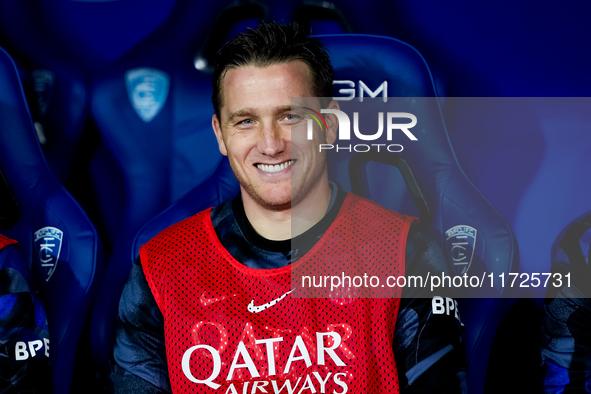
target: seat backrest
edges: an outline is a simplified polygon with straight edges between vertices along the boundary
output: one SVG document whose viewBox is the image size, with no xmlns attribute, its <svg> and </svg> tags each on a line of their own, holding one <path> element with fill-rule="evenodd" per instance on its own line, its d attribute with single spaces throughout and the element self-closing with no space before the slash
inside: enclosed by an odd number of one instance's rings
<svg viewBox="0 0 591 394">
<path fill-rule="evenodd" d="M 10 52 L 19 69 L 25 94 L 44 154 L 51 170 L 61 183 L 65 184 L 73 167 L 79 169 L 81 164 L 73 165 L 81 142 L 88 113 L 87 92 L 88 88 L 85 74 L 68 52 L 63 50 L 63 45 L 57 45 L 44 30 L 44 19 L 37 9 L 38 5 L 28 2 L 5 2 L 0 5 L 0 45 Z"/>
<path fill-rule="evenodd" d="M 328 49 L 335 70 L 334 97 L 340 101 L 342 110 L 346 112 L 370 93 L 380 100 L 380 110 L 386 112 L 407 112 L 415 115 L 418 120 L 417 133 L 418 141 L 411 141 L 402 135 L 402 139 L 390 141 L 373 141 L 387 144 L 402 143 L 403 150 L 396 154 L 407 164 L 420 190 L 427 208 L 421 216 L 422 227 L 439 243 L 449 262 L 451 271 L 457 274 L 480 275 L 493 272 L 497 274 L 517 271 L 518 263 L 517 244 L 510 227 L 503 217 L 469 180 L 459 166 L 448 136 L 430 70 L 422 56 L 412 47 L 398 40 L 386 37 L 362 35 L 327 35 L 319 37 Z M 498 307 L 504 289 L 496 287 L 473 291 L 459 300 L 462 320 L 466 327 L 465 340 L 469 364 L 468 381 L 472 392 L 483 392 L 490 347 L 502 312 Z M 389 204 L 388 196 L 396 196 L 407 187 L 402 183 L 397 183 L 388 168 L 366 164 L 364 176 L 369 198 Z M 329 175 L 350 190 L 348 163 L 352 155 L 342 151 L 337 154 L 333 149 L 329 154 Z M 389 206 L 405 213 L 418 214 L 417 208 L 409 197 L 398 199 L 404 202 L 399 206 Z M 467 251 L 462 255 L 456 254 L 459 243 Z M 386 99 L 389 97 L 404 97 L 413 99 Z M 345 146 L 353 141 L 340 141 Z"/>
<path fill-rule="evenodd" d="M 98 159 L 93 167 L 99 170 L 93 176 L 95 181 L 108 182 L 112 179 L 120 179 L 122 189 L 111 189 L 109 183 L 94 184 L 108 236 L 114 247 L 105 274 L 111 279 L 102 286 L 92 318 L 91 335 L 93 353 L 106 374 L 114 341 L 118 301 L 131 268 L 129 256 L 135 234 L 152 218 L 188 192 L 212 177 L 220 166 L 223 158 L 211 127 L 212 108 L 211 101 L 212 90 L 208 62 L 217 49 L 187 31 L 190 17 L 179 26 L 174 26 L 136 48 L 111 67 L 94 78 L 91 105 L 91 114 L 99 130 L 105 154 L 111 161 L 105 165 Z M 225 38 L 239 22 L 246 20 L 256 26 L 264 16 L 264 10 L 255 4 L 238 5 L 236 10 L 227 9 L 218 20 L 211 39 L 219 40 L 218 34 Z M 200 30 L 201 26 L 192 26 L 193 30 Z M 110 173 L 105 168 L 116 172 Z"/>
<path fill-rule="evenodd" d="M 100 69 L 119 57 L 161 25 L 171 14 L 177 0 L 170 0 L 146 2 L 141 0 L 95 1 L 27 0 L 19 2 L 1 2 L 0 7 L 0 30 L 8 36 L 8 40 L 36 60 L 42 62 L 44 54 L 44 45 L 47 52 L 60 52 L 66 56 L 69 64 L 79 66 L 88 71 Z M 199 16 L 205 19 L 207 14 Z"/>
<path fill-rule="evenodd" d="M 110 157 L 122 181 L 123 190 L 114 190 L 101 184 L 94 185 L 109 238 L 120 241 L 122 233 L 132 238 L 143 224 L 199 183 L 211 175 L 221 160 L 214 135 L 211 131 L 211 89 L 210 62 L 218 47 L 208 44 L 212 39 L 219 45 L 223 45 L 223 37 L 231 33 L 234 26 L 247 19 L 254 27 L 264 16 L 264 10 L 255 4 L 246 3 L 226 8 L 212 29 L 217 33 L 207 37 L 201 37 L 202 29 L 189 15 L 175 25 L 167 24 L 148 40 L 140 44 L 112 66 L 95 75 L 92 85 L 91 114 L 99 130 L 102 145 Z M 97 179 L 105 179 L 112 175 L 95 174 Z M 102 170 L 105 166 L 98 162 L 93 167 Z M 143 198 L 149 193 L 150 199 Z M 118 208 L 112 208 L 113 202 Z"/>
<path fill-rule="evenodd" d="M 228 200 L 236 196 L 240 190 L 239 184 L 231 170 L 229 162 L 227 158 L 223 158 L 215 172 L 207 181 L 191 190 L 184 196 L 152 219 L 139 231 L 134 240 L 132 254 L 133 262 L 139 257 L 139 248 L 144 244 L 166 228 L 197 213 L 210 207 L 214 207 L 220 203 Z"/>
<path fill-rule="evenodd" d="M 19 208 L 19 215 L 13 215 L 11 228 L 2 230 L 3 234 L 18 241 L 38 288 L 42 295 L 48 319 L 50 334 L 50 361 L 53 373 L 54 393 L 69 393 L 78 342 L 98 283 L 98 273 L 102 271 L 102 247 L 95 228 L 81 208 L 57 180 L 48 167 L 41 150 L 25 99 L 15 64 L 4 50 L 0 49 L 0 148 L 0 168 L 8 187 L 17 203 Z"/>
</svg>

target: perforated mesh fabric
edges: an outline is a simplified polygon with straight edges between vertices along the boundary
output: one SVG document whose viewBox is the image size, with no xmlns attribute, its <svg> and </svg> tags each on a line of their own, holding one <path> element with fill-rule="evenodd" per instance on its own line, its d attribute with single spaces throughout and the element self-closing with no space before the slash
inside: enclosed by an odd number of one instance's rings
<svg viewBox="0 0 591 394">
<path fill-rule="evenodd" d="M 142 248 L 140 254 L 148 283 L 165 319 L 165 338 L 170 379 L 174 393 L 203 393 L 210 392 L 233 393 L 297 393 L 301 392 L 336 393 L 398 393 L 398 379 L 392 347 L 393 335 L 400 298 L 361 299 L 291 298 L 291 266 L 266 270 L 251 269 L 237 262 L 221 245 L 215 233 L 207 210 L 166 229 Z M 349 194 L 336 220 L 313 248 L 293 266 L 309 266 L 306 271 L 311 272 L 318 261 L 345 256 L 364 264 L 388 266 L 389 273 L 404 275 L 404 247 L 412 218 L 389 211 L 368 201 Z"/>
</svg>

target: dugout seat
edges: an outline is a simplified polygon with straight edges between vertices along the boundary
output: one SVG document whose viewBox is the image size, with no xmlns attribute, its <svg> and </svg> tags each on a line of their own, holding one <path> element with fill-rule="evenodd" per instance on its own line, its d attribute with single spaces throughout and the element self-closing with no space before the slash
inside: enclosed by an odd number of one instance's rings
<svg viewBox="0 0 591 394">
<path fill-rule="evenodd" d="M 318 35 L 323 34 L 337 34 L 352 33 L 352 29 L 340 8 L 333 3 L 325 1 L 321 2 L 314 2 L 306 1 L 294 6 L 292 13 L 291 20 L 297 23 L 305 28 L 312 34 Z"/>
<path fill-rule="evenodd" d="M 217 170 L 231 172 L 227 166 L 221 166 L 222 158 L 211 125 L 212 108 L 211 101 L 211 62 L 213 56 L 228 37 L 249 26 L 254 28 L 265 16 L 265 10 L 253 2 L 242 2 L 226 8 L 213 24 L 211 35 L 205 41 L 196 34 L 203 27 L 194 24 L 190 14 L 170 25 L 149 40 L 141 44 L 109 68 L 94 78 L 92 86 L 91 114 L 99 130 L 101 141 L 100 155 L 93 162 L 93 180 L 107 234 L 113 248 L 106 272 L 109 281 L 103 284 L 93 312 L 90 335 L 93 352 L 104 373 L 108 373 L 114 340 L 118 302 L 132 265 L 130 258 L 134 237 L 143 225 L 188 192 L 213 176 L 224 177 Z"/>
<path fill-rule="evenodd" d="M 152 219 L 139 231 L 134 240 L 132 254 L 133 263 L 139 256 L 139 251 L 142 245 L 146 243 L 164 229 L 201 211 L 210 207 L 214 207 L 220 203 L 228 200 L 238 195 L 240 188 L 238 183 L 231 170 L 228 159 L 224 157 L 213 175 L 207 180 L 200 185 L 194 188 L 173 204 Z"/>
<path fill-rule="evenodd" d="M 86 119 L 88 114 L 87 98 L 88 88 L 86 78 L 83 71 L 75 65 L 70 53 L 54 43 L 44 29 L 44 19 L 37 9 L 37 4 L 27 2 L 3 2 L 0 6 L 0 45 L 10 52 L 19 69 L 28 105 L 49 167 L 61 183 L 65 185 L 71 172 L 77 151 L 81 143 Z M 80 168 L 79 164 L 74 168 Z"/>
<path fill-rule="evenodd" d="M 0 180 L 4 183 L 0 189 L 2 204 L 8 206 L 8 212 L 2 214 L 2 234 L 17 240 L 31 270 L 37 287 L 41 293 L 47 315 L 50 334 L 50 359 L 55 393 L 68 393 L 71 385 L 73 367 L 80 335 L 89 312 L 90 303 L 95 294 L 98 275 L 102 270 L 102 247 L 95 228 L 81 208 L 57 180 L 48 167 L 41 150 L 27 105 L 16 67 L 11 58 L 4 50 L 0 49 L 0 137 L 0 170 L 3 176 Z"/>
<path fill-rule="evenodd" d="M 518 253 L 516 240 L 508 223 L 489 201 L 481 194 L 465 175 L 458 163 L 448 136 L 431 72 L 422 56 L 411 46 L 393 38 L 363 35 L 326 35 L 318 36 L 328 49 L 335 70 L 334 97 L 340 100 L 341 108 L 346 112 L 363 98 L 369 101 L 369 93 L 376 96 L 380 110 L 387 112 L 408 112 L 414 114 L 419 121 L 416 128 L 419 141 L 399 140 L 391 143 L 402 142 L 404 149 L 399 153 L 386 153 L 387 162 L 395 155 L 400 159 L 396 164 L 400 170 L 369 162 L 382 160 L 383 156 L 357 152 L 352 170 L 353 184 L 351 183 L 348 164 L 354 153 L 329 151 L 329 176 L 350 191 L 354 185 L 356 192 L 404 213 L 420 215 L 421 225 L 440 245 L 450 265 L 450 270 L 456 274 L 481 275 L 485 273 L 518 272 Z M 504 288 L 499 287 L 478 289 L 466 294 L 461 294 L 464 298 L 458 300 L 462 320 L 466 328 L 464 339 L 469 363 L 468 382 L 470 392 L 479 393 L 484 391 L 489 353 L 497 326 L 504 312 L 500 299 L 504 294 Z M 400 204 L 392 207 L 393 196 L 399 196 L 405 190 L 404 179 L 418 192 L 413 194 L 414 204 L 409 192 L 399 198 Z M 465 255 L 457 255 L 455 246 L 460 242 L 466 249 Z M 384 103 L 384 97 L 400 97 L 403 99 L 388 99 Z"/>
<path fill-rule="evenodd" d="M 137 0 L 99 1 L 26 0 L 0 2 L 0 30 L 10 43 L 15 46 L 30 58 L 42 63 L 47 54 L 56 53 L 69 64 L 80 68 L 85 72 L 92 72 L 100 69 L 118 58 L 164 23 L 170 15 L 178 0 L 151 1 Z M 207 4 L 199 2 L 205 13 L 195 13 L 196 23 L 207 19 Z"/>
</svg>

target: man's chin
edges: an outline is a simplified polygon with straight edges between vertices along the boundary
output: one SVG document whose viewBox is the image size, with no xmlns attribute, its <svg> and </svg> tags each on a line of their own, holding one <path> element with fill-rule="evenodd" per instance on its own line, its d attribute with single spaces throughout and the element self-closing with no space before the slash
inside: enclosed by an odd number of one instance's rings
<svg viewBox="0 0 591 394">
<path fill-rule="evenodd" d="M 283 211 L 290 210 L 291 208 L 291 200 L 288 201 L 280 202 L 275 201 L 267 205 L 266 208 L 269 210 L 278 211 Z"/>
<path fill-rule="evenodd" d="M 280 211 L 290 209 L 292 201 L 291 196 L 291 191 L 285 191 L 267 190 L 261 192 L 249 193 L 252 199 L 256 201 L 258 205 L 266 209 L 276 211 Z"/>
<path fill-rule="evenodd" d="M 292 200 L 290 194 L 286 195 L 279 195 L 275 196 L 271 195 L 271 196 L 268 195 L 261 199 L 261 203 L 268 209 L 275 210 L 279 211 L 280 210 L 290 209 Z"/>
</svg>

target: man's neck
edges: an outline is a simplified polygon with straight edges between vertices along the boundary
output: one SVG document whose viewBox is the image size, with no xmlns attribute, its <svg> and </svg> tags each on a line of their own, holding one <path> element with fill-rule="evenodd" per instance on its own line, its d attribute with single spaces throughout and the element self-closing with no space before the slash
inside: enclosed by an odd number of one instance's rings
<svg viewBox="0 0 591 394">
<path fill-rule="evenodd" d="M 285 240 L 293 238 L 303 233 L 312 227 L 323 218 L 328 208 L 331 197 L 331 188 L 327 181 L 321 187 L 305 196 L 302 200 L 288 208 L 279 210 L 268 209 L 255 202 L 243 189 L 242 192 L 242 197 L 245 213 L 250 223 L 257 233 L 263 237 L 270 240 Z"/>
</svg>

